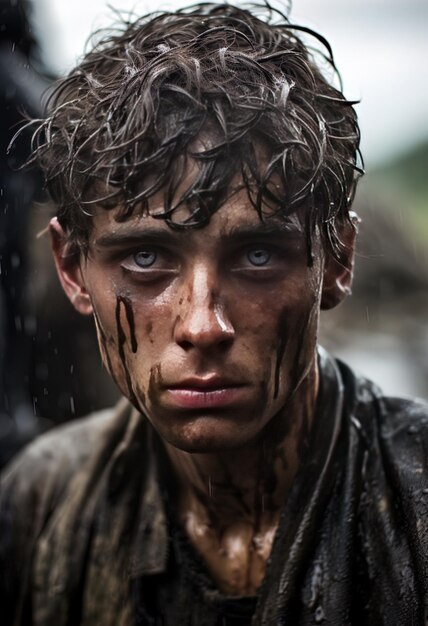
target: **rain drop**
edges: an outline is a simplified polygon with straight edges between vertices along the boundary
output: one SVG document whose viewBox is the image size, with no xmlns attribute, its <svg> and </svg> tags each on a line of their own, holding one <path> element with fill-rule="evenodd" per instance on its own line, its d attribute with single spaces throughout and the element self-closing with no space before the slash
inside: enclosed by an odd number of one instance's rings
<svg viewBox="0 0 428 626">
<path fill-rule="evenodd" d="M 315 621 L 318 624 L 324 621 L 325 618 L 323 608 L 320 606 L 318 606 L 315 612 L 315 617 L 314 615 Z"/>
</svg>

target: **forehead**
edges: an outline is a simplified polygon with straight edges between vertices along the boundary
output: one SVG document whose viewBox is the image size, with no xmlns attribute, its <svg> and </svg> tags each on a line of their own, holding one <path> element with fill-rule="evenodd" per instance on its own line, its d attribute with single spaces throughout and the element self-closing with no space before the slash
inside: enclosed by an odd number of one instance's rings
<svg viewBox="0 0 428 626">
<path fill-rule="evenodd" d="M 159 172 L 142 170 L 138 189 L 130 190 L 130 198 L 114 207 L 114 201 L 119 202 L 120 191 L 99 181 L 94 189 L 93 216 L 88 231 L 95 227 L 94 231 L 111 231 L 118 232 L 138 226 L 141 230 L 155 219 L 158 228 L 170 227 L 175 230 L 184 230 L 188 235 L 197 229 L 206 237 L 215 230 L 219 233 L 246 224 L 276 222 L 278 226 L 303 232 L 305 228 L 304 212 L 301 208 L 295 215 L 287 216 L 286 200 L 287 196 L 283 179 L 278 171 L 270 165 L 270 150 L 258 136 L 252 145 L 251 169 L 245 168 L 239 153 L 229 155 L 232 160 L 223 163 L 221 171 L 211 168 L 212 154 L 220 140 L 212 129 L 205 127 L 189 145 L 187 151 L 177 157 L 173 168 L 177 179 L 173 184 L 167 180 L 163 188 L 153 194 L 149 191 L 158 185 Z M 94 239 L 89 236 L 89 245 Z"/>
<path fill-rule="evenodd" d="M 304 238 L 305 232 L 304 221 L 298 212 L 286 217 L 279 217 L 267 211 L 263 218 L 259 215 L 250 200 L 247 190 L 241 187 L 236 189 L 212 216 L 206 226 L 195 228 L 176 228 L 168 224 L 164 219 L 155 216 L 164 212 L 163 194 L 158 194 L 151 199 L 146 211 L 134 214 L 124 222 L 118 222 L 117 217 L 120 212 L 120 208 L 109 210 L 99 209 L 93 219 L 93 227 L 90 238 L 90 245 L 105 246 L 123 243 L 156 233 L 170 235 L 178 242 L 182 241 L 184 246 L 189 246 L 189 240 L 206 242 L 234 238 L 248 238 L 262 236 Z M 177 218 L 179 224 L 185 223 L 187 210 L 185 206 L 180 209 L 181 213 Z"/>
</svg>

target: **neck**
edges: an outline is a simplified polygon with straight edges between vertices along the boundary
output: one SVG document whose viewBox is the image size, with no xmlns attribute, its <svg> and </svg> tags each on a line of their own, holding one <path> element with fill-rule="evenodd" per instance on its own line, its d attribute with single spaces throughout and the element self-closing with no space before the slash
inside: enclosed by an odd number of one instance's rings
<svg viewBox="0 0 428 626">
<path fill-rule="evenodd" d="M 178 501 L 179 517 L 188 525 L 193 518 L 219 530 L 242 521 L 254 529 L 275 525 L 301 460 L 302 454 L 307 444 L 313 420 L 314 409 L 318 386 L 318 373 L 316 363 L 312 370 L 280 412 L 275 416 L 257 439 L 241 448 L 213 453 L 188 453 L 166 443 L 166 449 L 179 486 Z"/>
<path fill-rule="evenodd" d="M 313 420 L 318 378 L 316 364 L 284 407 L 269 423 L 257 440 L 238 449 L 206 454 L 190 454 L 165 444 L 178 482 L 177 515 L 191 542 L 202 557 L 209 572 L 222 592 L 232 595 L 255 595 L 264 577 L 280 513 L 301 460 L 302 453 L 307 444 Z"/>
</svg>

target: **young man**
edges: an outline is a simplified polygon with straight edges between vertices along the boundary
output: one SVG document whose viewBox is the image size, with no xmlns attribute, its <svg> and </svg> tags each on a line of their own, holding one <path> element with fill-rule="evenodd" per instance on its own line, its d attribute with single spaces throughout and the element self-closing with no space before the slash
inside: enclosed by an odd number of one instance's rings
<svg viewBox="0 0 428 626">
<path fill-rule="evenodd" d="M 177 13 L 145 17 L 104 39 L 56 89 L 48 118 L 36 131 L 37 152 L 58 210 L 49 228 L 62 287 L 79 313 L 94 317 L 103 362 L 126 398 L 115 410 L 72 423 L 39 439 L 12 464 L 3 478 L 1 504 L 2 612 L 7 624 L 68 625 L 176 624 L 195 625 L 424 624 L 427 599 L 427 535 L 426 406 L 388 398 L 316 346 L 319 311 L 336 306 L 350 292 L 356 225 L 350 209 L 356 183 L 359 134 L 353 106 L 326 80 L 298 35 L 305 30 L 266 10 L 262 16 L 233 6 L 203 4 Z"/>
</svg>

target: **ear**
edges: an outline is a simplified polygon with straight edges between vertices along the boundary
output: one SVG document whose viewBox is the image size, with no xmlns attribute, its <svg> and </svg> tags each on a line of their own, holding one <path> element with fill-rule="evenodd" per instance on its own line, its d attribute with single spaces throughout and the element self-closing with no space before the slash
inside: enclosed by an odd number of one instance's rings
<svg viewBox="0 0 428 626">
<path fill-rule="evenodd" d="M 321 310 L 327 310 L 336 307 L 346 296 L 351 294 L 351 290 L 353 275 L 357 229 L 358 218 L 355 216 L 351 223 L 347 223 L 342 226 L 340 233 L 341 248 L 338 259 L 331 251 L 327 252 L 325 261 L 323 283 L 321 301 Z"/>
<path fill-rule="evenodd" d="M 62 286 L 66 294 L 76 310 L 80 313 L 86 315 L 92 314 L 93 310 L 90 296 L 86 289 L 81 268 L 81 256 L 80 252 L 72 250 L 65 233 L 58 221 L 56 217 L 50 221 L 49 228 L 52 249 L 57 272 Z"/>
</svg>

